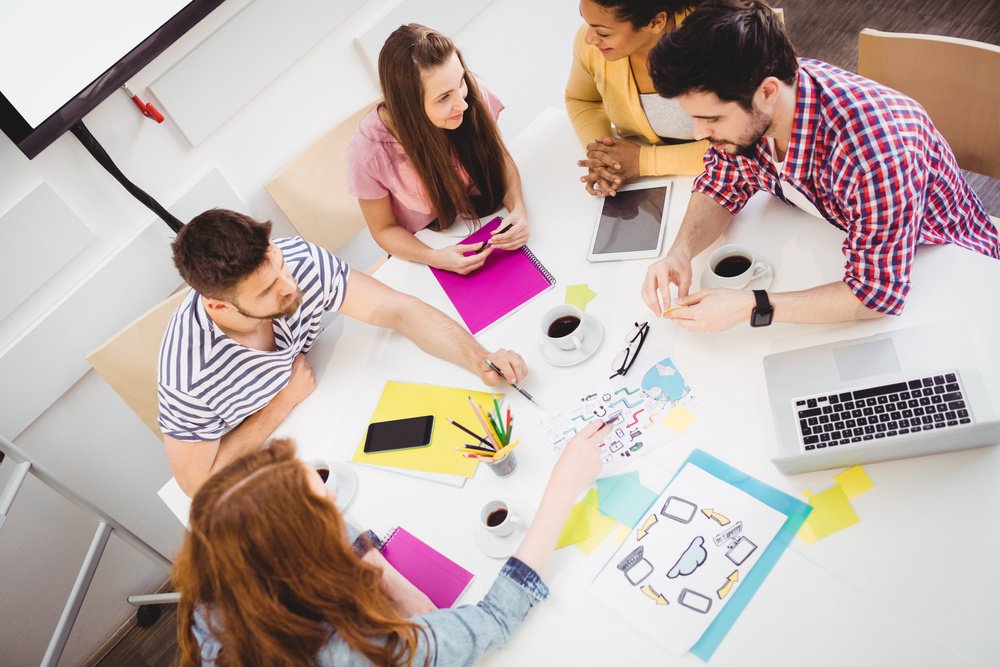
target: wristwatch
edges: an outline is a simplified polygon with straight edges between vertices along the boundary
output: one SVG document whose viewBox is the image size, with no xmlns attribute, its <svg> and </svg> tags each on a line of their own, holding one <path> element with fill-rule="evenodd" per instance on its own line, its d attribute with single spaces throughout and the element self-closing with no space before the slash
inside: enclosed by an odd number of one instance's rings
<svg viewBox="0 0 1000 667">
<path fill-rule="evenodd" d="M 774 310 L 769 300 L 765 290 L 753 290 L 754 295 L 756 300 L 756 304 L 752 311 L 750 323 L 751 327 L 760 327 L 769 326 L 772 322 Z"/>
</svg>

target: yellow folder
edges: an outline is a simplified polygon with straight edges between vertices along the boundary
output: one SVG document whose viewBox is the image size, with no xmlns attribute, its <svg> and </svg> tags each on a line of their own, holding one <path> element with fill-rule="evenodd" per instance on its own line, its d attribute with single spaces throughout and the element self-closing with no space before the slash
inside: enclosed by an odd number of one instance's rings
<svg viewBox="0 0 1000 667">
<path fill-rule="evenodd" d="M 468 397 L 485 408 L 492 406 L 493 394 L 465 389 L 407 382 L 387 381 L 369 423 L 433 414 L 434 420 L 430 446 L 397 451 L 368 454 L 363 451 L 364 437 L 360 441 L 352 460 L 361 463 L 427 472 L 451 474 L 471 478 L 475 473 L 478 460 L 464 458 L 454 447 L 472 443 L 472 437 L 447 422 L 450 418 L 478 433 L 481 429 L 472 412 Z"/>
</svg>

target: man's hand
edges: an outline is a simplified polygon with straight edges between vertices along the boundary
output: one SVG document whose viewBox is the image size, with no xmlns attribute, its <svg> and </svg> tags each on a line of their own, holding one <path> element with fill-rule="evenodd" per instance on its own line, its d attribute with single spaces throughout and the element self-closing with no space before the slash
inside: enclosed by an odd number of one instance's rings
<svg viewBox="0 0 1000 667">
<path fill-rule="evenodd" d="M 520 383 L 526 376 L 528 372 L 525 362 L 519 354 L 513 351 L 501 348 L 485 357 L 502 371 L 508 383 Z M 500 382 L 501 378 L 492 370 L 484 362 L 479 372 L 484 383 L 489 386 L 494 386 Z"/>
<path fill-rule="evenodd" d="M 588 167 L 588 174 L 580 178 L 588 192 L 596 196 L 615 196 L 619 188 L 625 183 L 639 177 L 639 157 L 640 145 L 632 140 L 608 136 L 599 138 L 587 146 L 587 158 L 578 162 L 578 166 Z"/>
<path fill-rule="evenodd" d="M 281 401 L 289 410 L 300 403 L 311 394 L 315 387 L 315 379 L 311 368 L 306 360 L 305 355 L 300 352 L 293 361 L 291 368 L 291 375 L 289 381 L 284 388 L 279 391 L 272 400 Z"/>
<path fill-rule="evenodd" d="M 474 244 L 461 244 L 439 249 L 434 251 L 434 260 L 429 264 L 436 268 L 464 275 L 468 274 L 482 267 L 494 249 L 487 245 L 480 253 L 479 249 L 483 247 L 482 242 Z"/>
<path fill-rule="evenodd" d="M 681 328 L 700 333 L 713 333 L 729 329 L 738 324 L 748 322 L 755 302 L 752 292 L 743 290 L 723 289 L 706 289 L 689 296 L 676 299 L 676 304 L 687 306 L 668 315 Z"/>
<path fill-rule="evenodd" d="M 642 290 L 642 297 L 647 306 L 652 310 L 656 317 L 661 317 L 665 310 L 671 308 L 670 284 L 676 285 L 678 297 L 677 303 L 682 305 L 682 298 L 688 295 L 692 280 L 691 260 L 681 254 L 670 251 L 663 259 L 653 263 L 648 267 Z"/>
</svg>

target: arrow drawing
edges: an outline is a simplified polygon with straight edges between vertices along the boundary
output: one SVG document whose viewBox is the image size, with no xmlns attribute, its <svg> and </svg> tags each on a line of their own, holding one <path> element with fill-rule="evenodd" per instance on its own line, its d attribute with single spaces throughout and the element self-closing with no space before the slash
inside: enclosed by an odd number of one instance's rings
<svg viewBox="0 0 1000 667">
<path fill-rule="evenodd" d="M 579 419 L 584 422 L 594 418 L 595 415 L 586 415 L 588 416 L 581 415 L 577 415 L 573 417 L 573 420 Z"/>
<path fill-rule="evenodd" d="M 735 584 L 739 579 L 738 570 L 734 570 L 727 578 L 727 582 L 720 588 L 716 592 L 719 599 L 723 599 L 728 595 Z"/>
<path fill-rule="evenodd" d="M 704 515 L 708 518 L 714 520 L 721 526 L 725 526 L 729 524 L 730 520 L 726 517 L 716 512 L 712 508 L 707 508 L 701 510 Z"/>
<path fill-rule="evenodd" d="M 637 406 L 642 402 L 640 398 L 636 400 L 630 404 L 626 398 L 622 397 L 608 404 L 609 409 L 619 404 L 623 404 L 630 409 Z"/>
<path fill-rule="evenodd" d="M 656 515 L 652 514 L 647 518 L 637 530 L 636 540 L 642 540 L 646 536 L 653 525 L 657 523 L 658 519 Z"/>
<path fill-rule="evenodd" d="M 627 387 L 623 387 L 613 392 L 616 394 L 623 392 L 630 396 L 635 393 L 639 391 L 639 389 L 637 388 L 630 391 Z"/>
<path fill-rule="evenodd" d="M 650 585 L 646 585 L 639 588 L 646 596 L 655 601 L 657 605 L 668 605 L 669 603 L 667 599 L 661 594 L 657 592 Z"/>
<path fill-rule="evenodd" d="M 645 408 L 641 408 L 632 415 L 633 421 L 625 426 L 630 427 L 638 423 L 638 415 L 645 410 L 643 409 Z"/>
</svg>

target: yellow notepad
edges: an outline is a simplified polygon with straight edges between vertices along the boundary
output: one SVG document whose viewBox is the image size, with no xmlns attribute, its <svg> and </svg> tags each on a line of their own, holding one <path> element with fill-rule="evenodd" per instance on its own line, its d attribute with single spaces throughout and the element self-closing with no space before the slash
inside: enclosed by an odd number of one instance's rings
<svg viewBox="0 0 1000 667">
<path fill-rule="evenodd" d="M 479 461 L 465 458 L 453 448 L 470 442 L 472 438 L 447 422 L 452 419 L 476 431 L 480 430 L 468 401 L 469 396 L 483 407 L 492 406 L 493 394 L 465 389 L 407 382 L 387 381 L 369 423 L 433 414 L 434 422 L 430 445 L 425 447 L 397 451 L 368 454 L 363 451 L 364 435 L 359 443 L 352 460 L 361 463 L 426 472 L 451 474 L 471 478 L 475 473 Z"/>
</svg>

